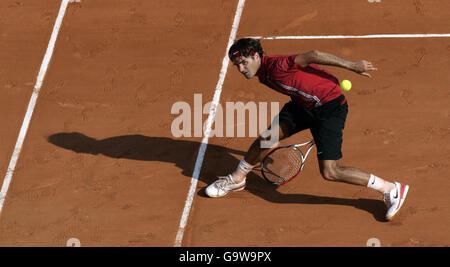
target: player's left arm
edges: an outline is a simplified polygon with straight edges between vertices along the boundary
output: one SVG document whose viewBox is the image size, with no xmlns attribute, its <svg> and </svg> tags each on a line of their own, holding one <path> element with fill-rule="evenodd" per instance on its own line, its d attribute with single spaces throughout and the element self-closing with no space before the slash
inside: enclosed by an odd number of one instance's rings
<svg viewBox="0 0 450 267">
<path fill-rule="evenodd" d="M 330 65 L 344 68 L 365 76 L 370 77 L 372 76 L 367 72 L 377 70 L 370 61 L 363 60 L 354 62 L 343 59 L 331 54 L 316 50 L 312 50 L 302 54 L 297 55 L 294 62 L 298 64 L 302 67 L 306 67 L 307 65 L 312 63 L 324 65 Z"/>
</svg>

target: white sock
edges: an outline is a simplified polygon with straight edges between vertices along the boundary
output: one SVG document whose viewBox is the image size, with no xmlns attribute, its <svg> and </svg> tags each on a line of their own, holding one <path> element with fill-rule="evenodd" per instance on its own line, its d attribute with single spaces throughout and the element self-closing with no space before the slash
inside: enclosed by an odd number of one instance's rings
<svg viewBox="0 0 450 267">
<path fill-rule="evenodd" d="M 386 181 L 372 174 L 370 174 L 370 178 L 367 187 L 378 191 L 382 193 L 388 193 L 392 188 L 393 184 Z"/>
<path fill-rule="evenodd" d="M 232 174 L 233 181 L 234 181 L 237 183 L 241 182 L 254 167 L 254 166 L 246 162 L 245 159 L 242 159 L 239 164 L 237 168 Z"/>
</svg>

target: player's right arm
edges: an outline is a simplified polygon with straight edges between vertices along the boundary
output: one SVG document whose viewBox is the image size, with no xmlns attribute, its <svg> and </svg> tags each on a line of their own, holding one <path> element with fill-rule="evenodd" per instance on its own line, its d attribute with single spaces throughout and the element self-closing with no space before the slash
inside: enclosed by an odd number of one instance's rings
<svg viewBox="0 0 450 267">
<path fill-rule="evenodd" d="M 330 65 L 339 67 L 347 69 L 368 77 L 372 76 L 366 72 L 368 71 L 377 70 L 372 64 L 373 63 L 363 60 L 357 62 L 353 62 L 343 59 L 331 54 L 316 50 L 312 50 L 305 53 L 297 55 L 295 59 L 295 63 L 299 64 L 301 67 L 305 67 L 309 64 L 313 63 L 315 64 Z"/>
</svg>

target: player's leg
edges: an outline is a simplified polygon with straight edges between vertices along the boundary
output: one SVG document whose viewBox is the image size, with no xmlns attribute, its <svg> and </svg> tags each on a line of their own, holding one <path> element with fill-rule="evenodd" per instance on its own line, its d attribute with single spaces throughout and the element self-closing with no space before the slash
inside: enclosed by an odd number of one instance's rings
<svg viewBox="0 0 450 267">
<path fill-rule="evenodd" d="M 273 149 L 278 146 L 278 142 L 296 133 L 309 127 L 311 119 L 306 117 L 309 114 L 301 114 L 302 111 L 299 108 L 294 102 L 288 102 L 282 109 L 279 114 L 269 128 L 269 129 L 264 132 L 253 142 L 245 156 L 240 162 L 234 172 L 224 177 L 219 177 L 219 179 L 206 188 L 206 194 L 211 197 L 220 197 L 225 195 L 231 191 L 238 191 L 244 189 L 247 174 Z M 279 135 L 274 138 L 274 134 Z"/>
<path fill-rule="evenodd" d="M 316 121 L 311 129 L 317 148 L 320 172 L 325 179 L 329 181 L 341 182 L 368 187 L 382 193 L 388 209 L 386 217 L 389 221 L 398 211 L 403 203 L 410 186 L 395 182 L 393 183 L 363 171 L 354 167 L 340 166 L 338 161 L 342 156 L 341 148 L 343 139 L 342 139 L 345 122 L 348 111 L 347 103 L 331 106 L 332 102 L 321 114 L 322 116 Z"/>
<path fill-rule="evenodd" d="M 236 170 L 231 174 L 233 180 L 237 183 L 243 181 L 248 173 L 252 170 L 255 165 L 259 164 L 268 153 L 273 149 L 277 147 L 280 141 L 292 135 L 310 127 L 312 120 L 309 113 L 307 113 L 294 102 L 290 101 L 284 105 L 282 109 L 269 128 L 265 131 L 253 142 L 244 158 L 240 162 Z"/>
<path fill-rule="evenodd" d="M 347 103 L 340 103 L 342 99 L 337 100 L 326 104 L 322 108 L 320 115 L 316 120 L 311 130 L 313 136 L 317 147 L 317 153 L 320 171 L 324 179 L 331 181 L 341 182 L 363 186 L 367 186 L 382 193 L 386 193 L 395 188 L 395 184 L 387 181 L 354 167 L 343 166 L 339 165 L 338 160 L 343 157 L 341 150 L 343 139 L 343 132 L 348 111 L 348 107 Z"/>
<path fill-rule="evenodd" d="M 291 127 L 292 127 L 288 121 L 281 119 L 278 124 L 273 124 L 256 139 L 249 148 L 246 154 L 239 164 L 235 171 L 231 174 L 234 182 L 239 183 L 243 181 L 248 173 L 257 165 L 261 162 L 264 157 L 273 149 L 278 146 L 279 142 L 280 141 L 290 136 L 290 131 Z M 274 138 L 274 134 L 279 135 Z"/>
<path fill-rule="evenodd" d="M 341 182 L 368 187 L 377 191 L 383 194 L 383 199 L 387 207 L 386 219 L 390 220 L 395 216 L 402 206 L 403 204 L 409 189 L 408 185 L 395 182 L 393 183 L 378 177 L 372 174 L 369 174 L 353 167 L 340 166 L 337 160 L 319 160 L 319 165 L 322 176 L 329 181 Z"/>
<path fill-rule="evenodd" d="M 319 165 L 320 171 L 324 179 L 329 181 L 342 182 L 355 185 L 366 186 L 370 186 L 381 193 L 386 193 L 390 191 L 395 188 L 395 184 L 365 172 L 357 168 L 353 167 L 343 166 L 339 165 L 338 160 L 319 160 Z"/>
<path fill-rule="evenodd" d="M 274 124 L 253 142 L 245 156 L 239 163 L 235 171 L 228 175 L 221 177 L 206 188 L 206 194 L 211 197 L 220 197 L 224 196 L 230 192 L 239 191 L 243 190 L 246 185 L 246 177 L 249 172 L 251 172 L 255 165 L 259 163 L 271 150 L 277 146 L 279 141 L 289 136 L 289 131 L 290 127 L 286 121 L 282 120 L 278 123 Z M 273 133 L 278 133 L 278 138 L 273 138 Z M 263 142 L 270 142 L 267 144 L 263 145 Z"/>
</svg>

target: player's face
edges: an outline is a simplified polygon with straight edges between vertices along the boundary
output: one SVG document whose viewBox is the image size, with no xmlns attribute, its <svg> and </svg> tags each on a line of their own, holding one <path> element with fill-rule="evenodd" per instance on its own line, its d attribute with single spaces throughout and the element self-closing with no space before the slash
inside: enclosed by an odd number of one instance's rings
<svg viewBox="0 0 450 267">
<path fill-rule="evenodd" d="M 248 79 L 254 77 L 257 73 L 261 64 L 259 55 L 257 53 L 253 56 L 243 57 L 244 56 L 234 58 L 232 63 L 236 66 L 240 73 L 241 73 Z"/>
</svg>

